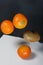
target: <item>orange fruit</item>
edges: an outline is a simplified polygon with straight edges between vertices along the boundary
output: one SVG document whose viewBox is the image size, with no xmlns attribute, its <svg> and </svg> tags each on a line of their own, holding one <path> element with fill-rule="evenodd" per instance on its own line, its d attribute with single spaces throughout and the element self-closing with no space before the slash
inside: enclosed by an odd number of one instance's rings
<svg viewBox="0 0 43 65">
<path fill-rule="evenodd" d="M 10 34 L 14 31 L 14 27 L 12 22 L 9 20 L 4 20 L 3 22 L 2 20 L 1 27 L 1 31 L 5 34 Z"/>
<path fill-rule="evenodd" d="M 21 29 L 25 28 L 27 25 L 28 20 L 27 20 L 26 16 L 20 13 L 16 14 L 13 18 L 13 23 L 16 28 Z"/>
<path fill-rule="evenodd" d="M 29 46 L 25 45 L 21 45 L 17 50 L 18 55 L 23 59 L 26 59 L 30 57 L 31 53 L 31 48 Z"/>
</svg>

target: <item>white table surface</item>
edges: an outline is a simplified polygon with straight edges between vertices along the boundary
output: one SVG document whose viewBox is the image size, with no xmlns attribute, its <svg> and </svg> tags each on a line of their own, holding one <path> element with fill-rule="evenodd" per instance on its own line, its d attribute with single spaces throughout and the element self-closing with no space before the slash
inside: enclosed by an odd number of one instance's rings
<svg viewBox="0 0 43 65">
<path fill-rule="evenodd" d="M 36 42 L 34 43 L 29 43 L 24 40 L 24 39 L 17 37 L 10 36 L 6 35 L 3 35 L 1 39 L 0 37 L 0 65 L 43 65 L 43 43 Z M 26 60 L 21 59 L 17 54 L 17 47 L 18 49 L 19 45 L 22 45 L 24 43 L 28 45 L 30 45 L 32 52 L 32 54 L 30 58 Z"/>
</svg>

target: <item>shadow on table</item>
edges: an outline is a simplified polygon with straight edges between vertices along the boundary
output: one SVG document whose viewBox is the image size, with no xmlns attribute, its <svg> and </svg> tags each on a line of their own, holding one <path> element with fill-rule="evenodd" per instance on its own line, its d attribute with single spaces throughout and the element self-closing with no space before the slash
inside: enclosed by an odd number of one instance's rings
<svg viewBox="0 0 43 65">
<path fill-rule="evenodd" d="M 26 59 L 28 60 L 32 60 L 38 56 L 36 55 L 33 51 L 30 57 L 31 58 Z"/>
</svg>

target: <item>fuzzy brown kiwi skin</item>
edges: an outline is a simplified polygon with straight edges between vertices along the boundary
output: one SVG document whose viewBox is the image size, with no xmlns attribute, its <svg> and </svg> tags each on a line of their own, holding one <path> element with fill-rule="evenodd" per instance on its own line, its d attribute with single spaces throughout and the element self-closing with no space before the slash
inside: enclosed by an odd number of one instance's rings
<svg viewBox="0 0 43 65">
<path fill-rule="evenodd" d="M 27 31 L 23 34 L 23 38 L 28 42 L 39 42 L 40 40 L 40 36 L 37 32 L 31 31 Z"/>
</svg>

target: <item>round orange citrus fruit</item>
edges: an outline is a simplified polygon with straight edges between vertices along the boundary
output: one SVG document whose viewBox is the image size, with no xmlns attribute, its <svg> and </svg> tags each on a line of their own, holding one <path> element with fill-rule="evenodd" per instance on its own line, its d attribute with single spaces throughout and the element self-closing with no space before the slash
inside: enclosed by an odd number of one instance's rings
<svg viewBox="0 0 43 65">
<path fill-rule="evenodd" d="M 14 27 L 12 22 L 9 20 L 4 20 L 3 22 L 2 20 L 1 27 L 1 31 L 5 34 L 10 34 L 14 31 Z"/>
<path fill-rule="evenodd" d="M 31 50 L 30 46 L 25 45 L 21 45 L 17 50 L 18 55 L 23 59 L 25 59 L 29 58 L 31 54 Z"/>
<path fill-rule="evenodd" d="M 16 14 L 13 18 L 13 23 L 16 28 L 21 29 L 25 28 L 27 25 L 28 21 L 25 15 L 24 15 L 20 13 Z"/>
</svg>

